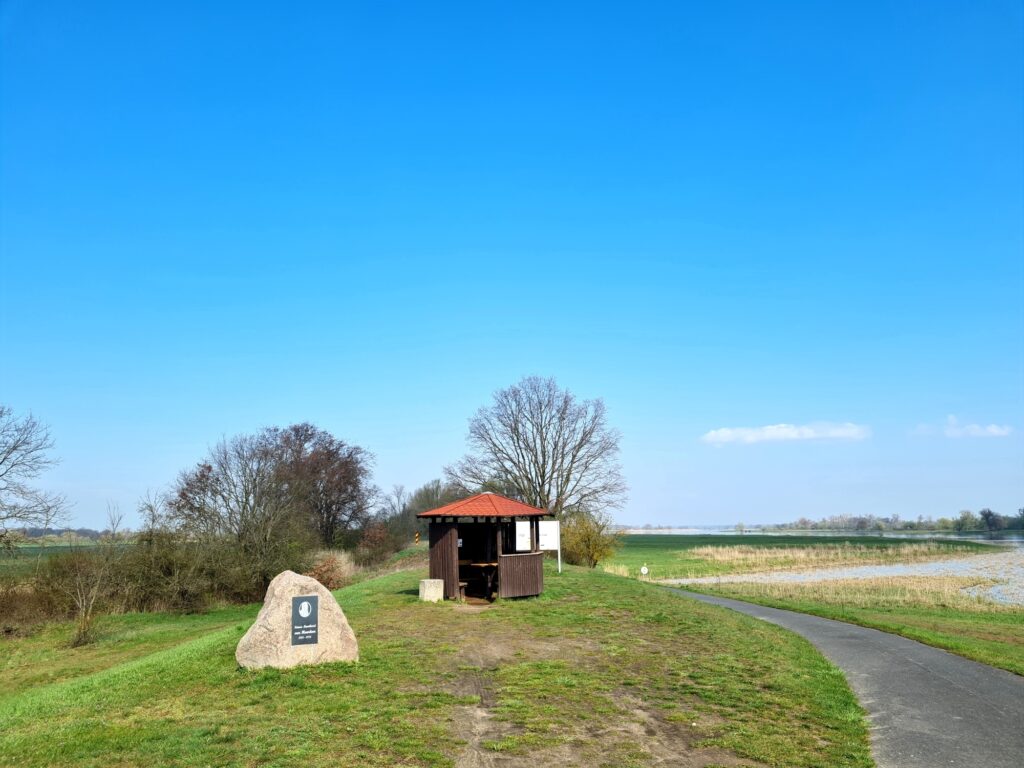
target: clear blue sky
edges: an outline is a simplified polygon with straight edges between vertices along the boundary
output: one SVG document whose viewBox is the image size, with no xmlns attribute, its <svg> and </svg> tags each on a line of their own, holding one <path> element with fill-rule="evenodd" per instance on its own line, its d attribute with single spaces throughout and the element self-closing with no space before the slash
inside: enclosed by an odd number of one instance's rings
<svg viewBox="0 0 1024 768">
<path fill-rule="evenodd" d="M 552 376 L 582 397 L 604 397 L 621 442 L 631 501 L 617 517 L 626 523 L 747 524 L 837 513 L 949 515 L 986 506 L 1008 514 L 1024 504 L 1024 14 L 1020 0 L 945 3 L 494 3 L 85 3 L 6 0 L 0 7 L 0 401 L 50 424 L 63 463 L 44 482 L 69 496 L 80 524 L 100 525 L 108 499 L 130 513 L 146 489 L 160 490 L 222 436 L 308 420 L 375 453 L 377 484 L 418 486 L 462 455 L 467 419 L 494 391 L 530 374 Z"/>
</svg>

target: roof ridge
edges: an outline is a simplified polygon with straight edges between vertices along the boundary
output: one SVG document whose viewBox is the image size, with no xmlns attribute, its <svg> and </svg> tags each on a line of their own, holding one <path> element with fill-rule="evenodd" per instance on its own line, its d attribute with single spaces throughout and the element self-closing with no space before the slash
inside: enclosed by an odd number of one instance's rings
<svg viewBox="0 0 1024 768">
<path fill-rule="evenodd" d="M 469 511 L 461 516 L 496 516 L 501 517 L 527 515 L 548 516 L 551 512 L 538 507 L 534 507 L 524 502 L 491 492 L 483 492 L 450 503 L 426 512 L 419 513 L 416 517 L 430 517 L 441 511 L 441 516 L 460 516 L 458 510 L 465 508 Z"/>
</svg>

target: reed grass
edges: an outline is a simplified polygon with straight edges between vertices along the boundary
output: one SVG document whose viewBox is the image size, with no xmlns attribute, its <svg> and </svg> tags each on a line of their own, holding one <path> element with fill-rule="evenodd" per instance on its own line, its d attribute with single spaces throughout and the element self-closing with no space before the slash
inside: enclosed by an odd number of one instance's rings
<svg viewBox="0 0 1024 768">
<path fill-rule="evenodd" d="M 966 590 L 981 589 L 997 584 L 996 580 L 976 577 L 927 575 L 929 576 L 895 576 L 807 582 L 749 582 L 712 585 L 717 593 L 748 599 L 764 599 L 817 602 L 844 607 L 886 610 L 896 608 L 947 608 L 961 611 L 987 613 L 1019 613 L 1024 619 L 1024 611 L 1021 607 L 997 602 L 981 594 L 973 594 Z"/>
<path fill-rule="evenodd" d="M 648 565 L 650 580 L 712 576 L 780 569 L 798 570 L 834 566 L 884 564 L 949 558 L 996 551 L 991 545 L 974 542 L 940 540 L 910 541 L 872 536 L 829 537 L 746 535 L 742 537 L 715 535 L 631 535 L 623 537 L 624 545 L 611 559 L 600 566 L 608 573 L 639 579 L 641 567 Z"/>
<path fill-rule="evenodd" d="M 696 556 L 710 563 L 728 566 L 730 571 L 748 571 L 784 568 L 793 570 L 831 566 L 904 563 L 946 558 L 954 554 L 961 554 L 945 543 L 931 542 L 897 543 L 885 548 L 872 547 L 844 542 L 835 544 L 829 543 L 799 548 L 791 547 L 761 547 L 742 545 L 697 547 L 689 551 L 689 556 Z"/>
</svg>

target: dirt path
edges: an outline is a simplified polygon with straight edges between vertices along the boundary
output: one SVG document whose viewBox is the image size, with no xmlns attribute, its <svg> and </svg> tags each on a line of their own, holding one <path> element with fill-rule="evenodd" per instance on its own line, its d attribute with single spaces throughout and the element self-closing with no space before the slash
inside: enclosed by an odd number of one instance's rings
<svg viewBox="0 0 1024 768">
<path fill-rule="evenodd" d="M 1019 768 L 1024 762 L 1024 679 L 1009 672 L 990 667 L 899 636 L 828 619 L 675 589 L 671 590 L 686 598 L 726 607 L 784 627 L 804 636 L 844 673 L 868 714 L 871 725 L 872 752 L 879 768 L 937 768 L 944 765 L 965 768 Z"/>
</svg>

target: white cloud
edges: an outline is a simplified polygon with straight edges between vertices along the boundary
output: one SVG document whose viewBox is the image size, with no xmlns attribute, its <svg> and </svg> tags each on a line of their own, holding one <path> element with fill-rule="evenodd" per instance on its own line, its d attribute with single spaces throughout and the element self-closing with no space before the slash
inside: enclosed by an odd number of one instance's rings
<svg viewBox="0 0 1024 768">
<path fill-rule="evenodd" d="M 943 431 L 946 437 L 954 438 L 971 437 L 1004 437 L 1010 435 L 1013 430 L 1011 426 L 992 424 L 987 425 L 973 424 L 961 424 L 955 416 L 949 414 Z"/>
<path fill-rule="evenodd" d="M 757 427 L 749 427 L 721 428 L 709 431 L 701 437 L 701 441 L 715 445 L 721 445 L 727 443 L 738 443 L 749 444 L 761 442 L 807 440 L 864 440 L 872 434 L 869 427 L 852 423 L 817 422 L 805 425 L 780 424 Z"/>
</svg>

